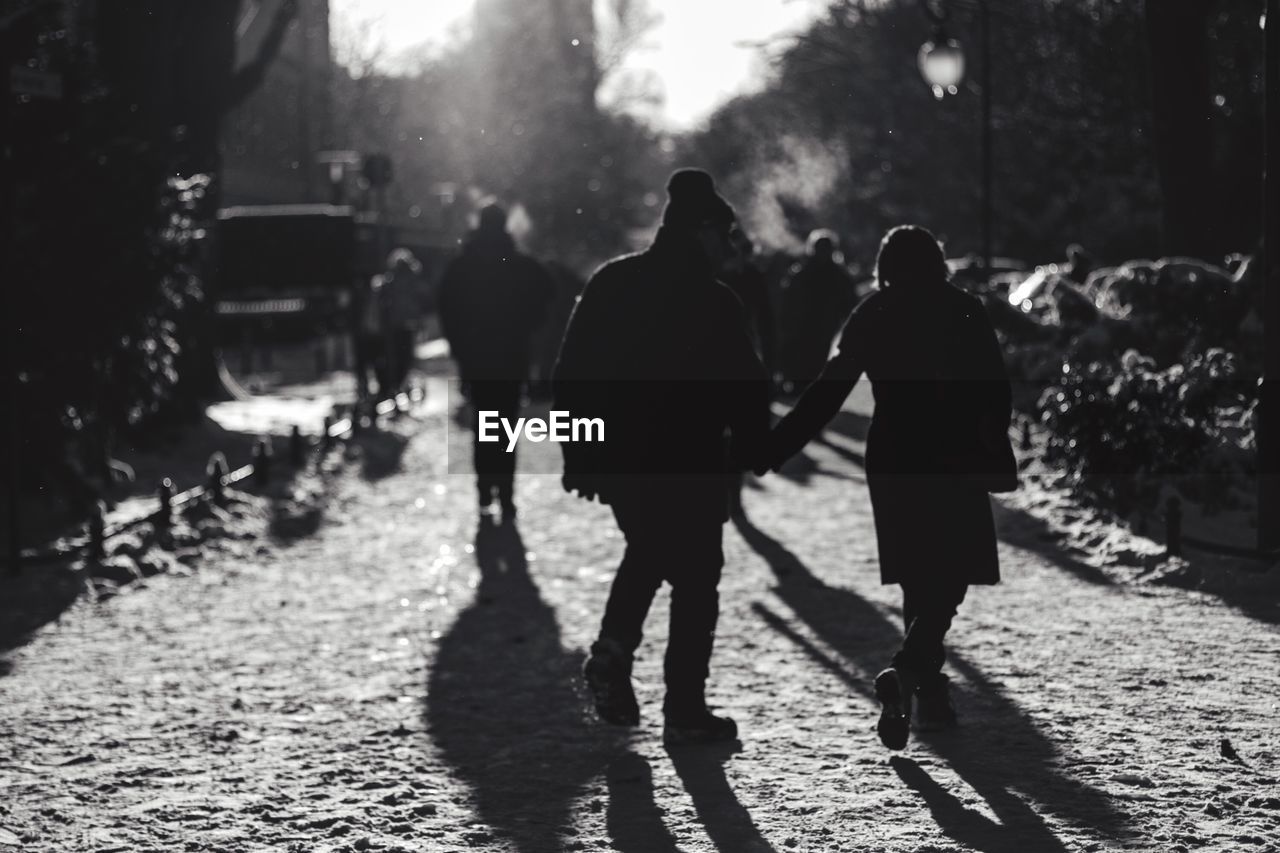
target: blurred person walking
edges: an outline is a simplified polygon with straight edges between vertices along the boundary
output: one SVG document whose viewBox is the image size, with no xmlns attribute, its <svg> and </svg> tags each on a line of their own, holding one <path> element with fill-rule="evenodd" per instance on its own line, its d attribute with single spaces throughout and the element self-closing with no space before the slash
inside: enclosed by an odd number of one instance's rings
<svg viewBox="0 0 1280 853">
<path fill-rule="evenodd" d="M 439 312 L 441 325 L 473 407 L 473 453 L 480 512 L 488 513 L 496 492 L 505 522 L 515 518 L 514 487 L 516 452 L 508 452 L 504 442 L 479 442 L 479 412 L 490 411 L 513 423 L 519 416 L 523 387 L 530 373 L 532 340 L 542 323 L 553 294 L 553 283 L 540 263 L 519 251 L 507 228 L 507 212 L 492 203 L 480 210 L 477 228 L 468 236 L 460 253 L 447 266 L 440 285 Z"/>
<path fill-rule="evenodd" d="M 569 321 L 554 378 L 556 408 L 604 419 L 607 440 L 599 444 L 564 444 L 564 488 L 609 504 L 627 543 L 583 674 L 601 719 L 617 725 L 638 725 L 639 707 L 631 682 L 633 659 L 652 600 L 664 581 L 671 585 L 671 615 L 664 664 L 664 738 L 670 742 L 734 739 L 738 733 L 734 720 L 710 712 L 705 692 L 718 617 L 718 583 L 724 563 L 722 539 L 731 466 L 726 430 L 747 458 L 762 450 L 768 427 L 768 381 L 748 334 L 741 302 L 715 277 L 733 250 L 729 236 L 737 218 L 706 172 L 684 168 L 671 175 L 661 228 L 647 251 L 608 262 L 590 279 Z"/>
<path fill-rule="evenodd" d="M 866 471 L 877 536 L 882 583 L 901 585 L 906 634 L 899 650 L 874 682 L 881 710 L 877 729 L 883 744 L 901 750 L 908 740 L 913 699 L 920 730 L 950 727 L 957 721 L 942 668 L 945 660 L 944 639 L 970 585 L 998 583 L 999 575 L 995 530 L 988 492 L 1011 491 L 1017 487 L 1017 468 L 1007 433 L 1011 415 L 1011 392 L 998 342 L 981 301 L 950 284 L 943 250 L 931 233 L 914 225 L 893 228 L 881 242 L 875 274 L 880 288 L 861 302 L 846 321 L 837 352 L 772 434 L 770 455 L 775 468 L 823 430 L 864 373 L 870 378 L 876 404 L 866 443 Z"/>
<path fill-rule="evenodd" d="M 373 286 L 381 322 L 386 366 L 385 371 L 388 387 L 378 389 L 381 397 L 390 397 L 402 390 L 414 361 L 414 343 L 423 309 L 420 301 L 419 280 L 421 266 L 411 251 L 405 248 L 398 248 L 389 254 L 386 264 L 386 271 L 375 278 Z"/>
<path fill-rule="evenodd" d="M 362 278 L 355 288 L 350 308 L 352 321 L 357 403 L 364 404 L 370 399 L 369 372 L 373 373 L 378 395 L 384 397 L 390 380 L 387 368 L 383 310 L 380 291 L 381 277 L 376 275 L 369 278 Z"/>
<path fill-rule="evenodd" d="M 810 233 L 806 246 L 806 259 L 792 267 L 782 285 L 782 311 L 785 324 L 783 339 L 783 371 L 788 390 L 801 390 L 817 376 L 826 362 L 841 321 L 853 307 L 856 297 L 855 283 L 840 261 L 838 238 L 829 229 L 818 229 Z"/>
<path fill-rule="evenodd" d="M 747 327 L 757 354 L 770 375 L 774 365 L 776 333 L 775 320 L 766 277 L 757 265 L 755 260 L 756 248 L 751 238 L 739 227 L 730 231 L 730 239 L 733 249 L 728 258 L 721 273 L 722 280 L 738 297 L 743 306 Z"/>
</svg>

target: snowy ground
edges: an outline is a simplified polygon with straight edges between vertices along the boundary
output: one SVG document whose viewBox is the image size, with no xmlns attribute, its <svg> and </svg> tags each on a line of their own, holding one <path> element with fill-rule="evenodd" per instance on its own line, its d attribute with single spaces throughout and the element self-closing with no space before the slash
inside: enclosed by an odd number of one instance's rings
<svg viewBox="0 0 1280 853">
<path fill-rule="evenodd" d="M 1280 631 L 1265 613 L 1200 593 L 1142 581 L 1161 572 L 1066 549 L 1038 499 L 1009 498 L 999 509 L 1004 584 L 973 590 L 956 623 L 951 664 L 964 726 L 890 755 L 875 738 L 870 682 L 901 635 L 896 588 L 878 585 L 874 537 L 860 461 L 868 402 L 863 396 L 804 457 L 746 494 L 748 522 L 726 527 L 726 566 L 712 695 L 741 724 L 740 745 L 667 751 L 660 739 L 661 651 L 666 604 L 660 598 L 637 667 L 645 724 L 629 735 L 602 726 L 589 715 L 576 676 L 622 547 L 606 509 L 565 496 L 552 475 L 522 477 L 518 527 L 478 525 L 470 477 L 447 473 L 442 410 L 359 439 L 329 481 L 329 499 L 318 530 L 298 538 L 233 539 L 190 565 L 127 585 L 107 602 L 83 598 L 0 660 L 0 850 L 95 851 L 722 851 L 1271 851 L 1280 850 Z M 1220 754 L 1225 738 L 1240 761 Z"/>
</svg>

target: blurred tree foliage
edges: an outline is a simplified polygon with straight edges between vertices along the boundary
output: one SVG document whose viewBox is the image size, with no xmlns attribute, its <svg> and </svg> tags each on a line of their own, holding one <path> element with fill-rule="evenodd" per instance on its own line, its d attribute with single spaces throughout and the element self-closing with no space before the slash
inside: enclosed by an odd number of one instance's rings
<svg viewBox="0 0 1280 853">
<path fill-rule="evenodd" d="M 650 223 L 656 214 L 656 200 L 645 195 L 662 186 L 668 161 L 657 134 L 634 117 L 600 106 L 599 92 L 641 31 L 653 21 L 641 0 L 615 0 L 596 9 L 589 0 L 488 0 L 478 3 L 471 28 L 445 49 L 404 60 L 401 73 L 387 73 L 385 58 L 368 46 L 367 25 L 345 35 L 344 66 L 335 76 L 334 111 L 342 145 L 360 151 L 389 152 L 398 171 L 388 199 L 400 215 L 415 208 L 421 217 L 449 206 L 442 218 L 456 233 L 466 224 L 459 215 L 479 200 L 466 194 L 491 195 L 524 211 L 528 231 L 524 241 L 532 251 L 554 257 L 581 271 L 627 247 L 630 230 Z"/>
<path fill-rule="evenodd" d="M 762 92 L 738 98 L 720 109 L 686 148 L 686 156 L 725 179 L 730 195 L 742 202 L 749 224 L 769 245 L 793 248 L 814 225 L 834 226 L 846 239 L 850 258 L 869 260 L 886 228 L 908 220 L 924 224 L 946 239 L 953 255 L 980 249 L 980 38 L 975 0 L 951 0 L 948 30 L 964 46 L 969 70 L 957 96 L 936 101 L 920 77 L 915 55 L 932 30 L 916 0 L 837 0 L 827 13 L 777 55 L 772 80 Z M 1152 78 L 1174 78 L 1177 49 L 1150 54 L 1143 5 L 1139 0 L 991 0 L 994 245 L 997 253 L 1032 259 L 1058 259 L 1067 243 L 1078 242 L 1101 257 L 1114 259 L 1157 254 L 1161 249 L 1161 185 L 1153 143 Z M 1208 76 L 1202 87 L 1208 102 L 1189 89 L 1172 95 L 1174 105 L 1209 118 L 1211 144 L 1202 169 L 1206 195 L 1191 200 L 1200 221 L 1215 223 L 1209 239 L 1170 250 L 1211 254 L 1253 248 L 1260 213 L 1262 45 L 1258 22 L 1262 1 L 1227 2 L 1203 2 Z M 1187 132 L 1175 122 L 1168 133 Z"/>
<path fill-rule="evenodd" d="M 16 376 L 25 479 L 86 499 L 100 493 L 109 479 L 107 463 L 115 437 L 172 410 L 183 378 L 195 373 L 207 313 L 198 272 L 204 226 L 216 207 L 217 139 L 221 116 L 257 83 L 293 11 L 287 5 L 261 55 L 236 72 L 234 65 L 234 24 L 239 0 L 178 4 L 149 0 L 70 0 L 64 3 L 28 3 L 3 31 L 3 63 L 60 75 L 63 90 L 61 98 L 16 97 L 9 101 L 11 160 L 5 183 L 12 196 L 10 242 L 5 271 L 10 325 L 5 368 Z"/>
</svg>

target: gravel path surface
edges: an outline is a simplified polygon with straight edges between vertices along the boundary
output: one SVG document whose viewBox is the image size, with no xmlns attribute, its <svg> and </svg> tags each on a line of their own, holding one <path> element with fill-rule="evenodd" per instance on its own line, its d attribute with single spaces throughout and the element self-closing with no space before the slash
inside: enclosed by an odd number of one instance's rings
<svg viewBox="0 0 1280 853">
<path fill-rule="evenodd" d="M 726 527 L 726 567 L 711 695 L 741 725 L 740 746 L 667 750 L 660 741 L 661 657 L 667 598 L 660 596 L 636 667 L 644 725 L 628 735 L 592 719 L 576 678 L 622 546 L 606 509 L 564 496 L 554 476 L 522 477 L 518 526 L 478 525 L 470 477 L 447 473 L 439 415 L 362 439 L 338 476 L 321 529 L 300 541 L 222 550 L 187 574 L 158 574 L 99 604 L 82 600 L 0 663 L 0 851 L 561 851 L 873 851 L 1280 850 L 1280 631 L 1196 592 L 1120 583 L 1042 538 L 1042 523 L 1012 508 L 999 511 L 1005 584 L 973 590 L 956 623 L 950 666 L 963 726 L 890 755 L 875 738 L 871 680 L 901 636 L 896 587 L 880 587 L 856 429 L 837 429 L 779 476 L 766 477 L 746 494 L 747 521 Z M 1221 755 L 1224 737 L 1240 760 Z"/>
</svg>

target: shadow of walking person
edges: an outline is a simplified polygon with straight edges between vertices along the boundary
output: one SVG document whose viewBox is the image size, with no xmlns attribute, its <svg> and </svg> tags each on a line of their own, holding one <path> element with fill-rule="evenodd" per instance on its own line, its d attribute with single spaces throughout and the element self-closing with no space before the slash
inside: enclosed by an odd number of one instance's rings
<svg viewBox="0 0 1280 853">
<path fill-rule="evenodd" d="M 1066 851 L 1065 847 L 1046 823 L 1021 797 L 1029 797 L 1055 816 L 1087 826 L 1109 837 L 1121 832 L 1127 821 L 1106 794 L 1067 774 L 1057 747 L 1042 733 L 1033 720 L 975 667 L 957 654 L 949 654 L 949 663 L 967 682 L 957 690 L 963 706 L 982 723 L 928 737 L 925 742 L 986 801 L 1001 822 L 996 830 L 977 832 L 968 815 L 959 815 L 960 804 L 922 771 L 898 768 L 900 777 L 924 796 L 944 833 L 985 853 L 1002 853 L 1009 850 Z M 786 623 L 762 605 L 755 607 L 766 623 L 801 646 L 816 662 L 835 673 L 859 694 L 872 698 L 872 680 L 901 640 L 902 630 L 874 605 L 847 589 L 830 586 L 814 575 L 796 555 L 745 518 L 735 518 L 735 525 L 749 546 L 765 559 L 778 580 L 773 592 L 843 660 L 835 660 L 787 627 Z M 994 756 L 1017 756 L 1013 760 L 995 761 Z"/>
<path fill-rule="evenodd" d="M 628 751 L 613 760 L 606 770 L 608 801 L 606 828 L 613 848 L 621 853 L 681 853 L 674 837 L 664 823 L 661 811 L 656 804 L 652 769 L 647 759 L 637 753 Z"/>
<path fill-rule="evenodd" d="M 606 735 L 585 721 L 584 703 L 575 690 L 582 656 L 563 649 L 554 610 L 542 599 L 528 569 L 523 542 L 514 524 L 496 525 L 485 519 L 477 532 L 474 554 L 481 576 L 473 603 L 463 611 L 439 645 L 429 679 L 425 715 L 431 735 L 456 773 L 470 788 L 477 817 L 524 853 L 548 853 L 566 848 L 571 803 L 581 795 L 586 784 L 604 770 L 610 751 Z"/>
<path fill-rule="evenodd" d="M 382 430 L 372 429 L 361 432 L 354 442 L 361 455 L 361 475 L 366 481 L 375 482 L 398 472 L 401 468 L 402 458 L 409 441 L 406 437 L 397 433 Z"/>
<path fill-rule="evenodd" d="M 667 750 L 677 774 L 692 799 L 699 819 L 716 848 L 723 853 L 771 853 L 775 850 L 760 833 L 747 809 L 741 804 L 729 783 L 724 766 L 726 761 L 742 749 L 741 743 L 736 740 L 719 744 L 668 746 Z"/>
<path fill-rule="evenodd" d="M 1029 849 L 1056 851 L 1064 851 L 1068 849 L 1055 839 L 1049 839 L 1052 846 L 1029 848 L 1027 839 L 1015 829 L 1004 826 L 976 810 L 966 806 L 913 760 L 900 756 L 890 758 L 890 765 L 905 784 L 921 795 L 938 825 L 949 837 L 962 844 L 985 853 L 1021 853 Z"/>
</svg>

